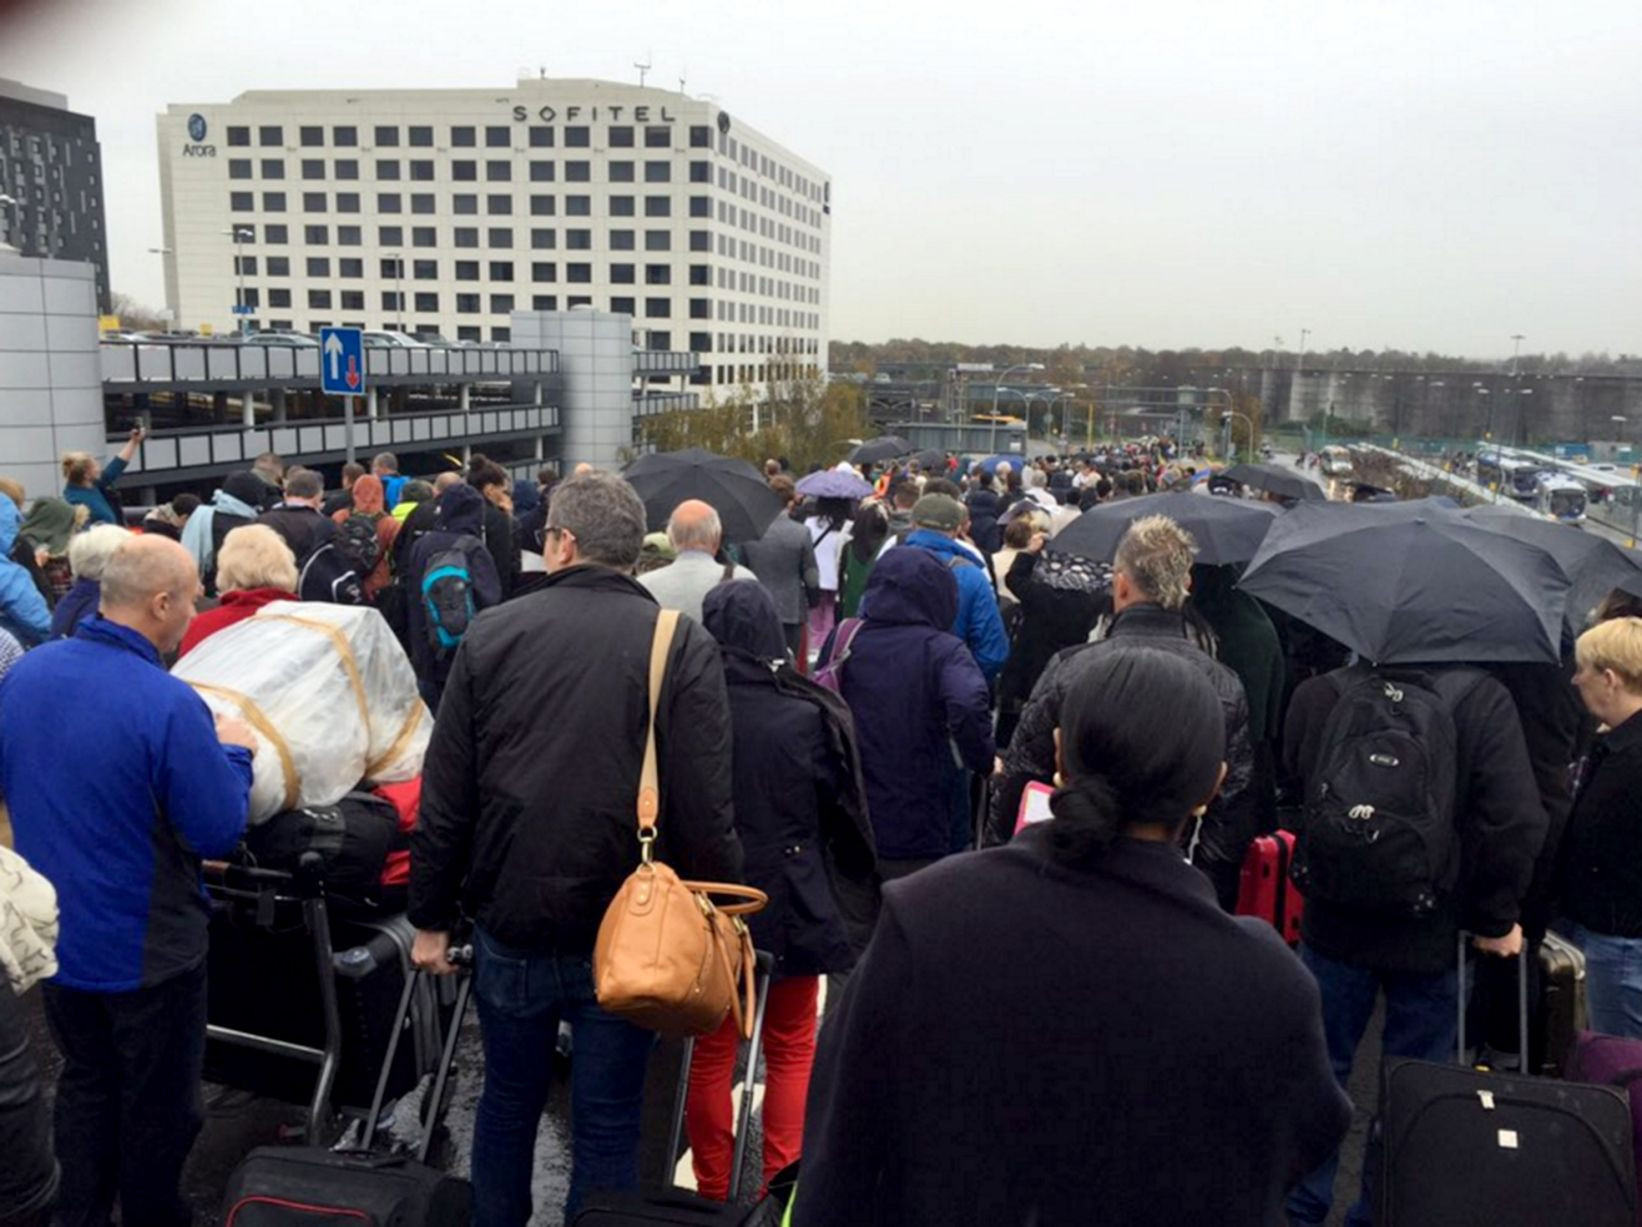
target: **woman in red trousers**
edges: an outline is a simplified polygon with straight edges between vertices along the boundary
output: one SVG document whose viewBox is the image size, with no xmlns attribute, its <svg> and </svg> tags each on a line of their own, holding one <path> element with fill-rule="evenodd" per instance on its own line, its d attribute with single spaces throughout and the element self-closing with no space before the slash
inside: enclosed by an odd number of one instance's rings
<svg viewBox="0 0 1642 1227">
<path fill-rule="evenodd" d="M 763 1036 L 765 1069 L 763 1181 L 798 1158 L 815 1040 L 820 976 L 850 969 L 869 935 L 878 905 L 878 877 L 849 710 L 836 695 L 803 679 L 787 663 L 783 630 L 772 599 L 760 584 L 744 581 L 718 585 L 704 599 L 704 624 L 721 646 L 732 713 L 736 827 L 744 848 L 746 882 L 768 893 L 769 907 L 749 919 L 754 945 L 775 959 Z M 733 1156 L 732 1082 L 739 1041 L 732 1016 L 719 1031 L 696 1042 L 687 1105 L 687 1125 L 698 1189 L 704 1196 L 726 1199 Z"/>
</svg>

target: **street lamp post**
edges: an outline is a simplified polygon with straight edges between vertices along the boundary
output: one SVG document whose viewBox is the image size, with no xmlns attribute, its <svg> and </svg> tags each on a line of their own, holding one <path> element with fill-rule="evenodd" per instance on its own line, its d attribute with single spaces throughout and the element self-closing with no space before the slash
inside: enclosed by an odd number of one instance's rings
<svg viewBox="0 0 1642 1227">
<path fill-rule="evenodd" d="M 405 332 L 403 317 L 404 310 L 402 286 L 402 274 L 403 270 L 402 251 L 384 252 L 385 257 L 392 259 L 394 263 L 395 288 L 395 316 L 397 323 L 393 326 L 395 330 L 401 333 Z"/>
<path fill-rule="evenodd" d="M 245 294 L 245 269 L 243 251 L 243 245 L 246 240 L 254 237 L 251 231 L 235 226 L 223 231 L 223 234 L 231 236 L 235 242 L 236 258 L 236 267 L 238 276 L 237 297 L 238 330 L 242 337 L 246 334 L 249 317 Z"/>
<path fill-rule="evenodd" d="M 1003 389 L 1003 382 L 1013 370 L 1031 371 L 1044 369 L 1042 363 L 1019 363 L 1007 366 L 995 381 L 990 440 L 991 453 L 996 455 L 996 435 L 999 398 Z"/>
</svg>

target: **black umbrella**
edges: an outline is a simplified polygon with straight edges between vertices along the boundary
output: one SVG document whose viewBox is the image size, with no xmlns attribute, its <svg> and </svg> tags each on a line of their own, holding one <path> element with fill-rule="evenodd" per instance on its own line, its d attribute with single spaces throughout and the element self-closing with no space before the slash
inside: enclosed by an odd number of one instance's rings
<svg viewBox="0 0 1642 1227">
<path fill-rule="evenodd" d="M 1322 503 L 1298 505 L 1277 521 L 1245 573 L 1239 586 L 1379 664 L 1461 662 L 1556 662 L 1570 580 L 1546 550 L 1486 529 L 1455 512 L 1436 508 L 1408 510 L 1408 504 L 1366 505 Z"/>
<path fill-rule="evenodd" d="M 1283 466 L 1255 463 L 1239 463 L 1222 470 L 1222 476 L 1246 486 L 1285 498 L 1301 501 L 1321 501 L 1327 499 L 1324 490 L 1316 483 L 1295 470 Z"/>
<path fill-rule="evenodd" d="M 1109 563 L 1122 536 L 1136 519 L 1152 515 L 1166 515 L 1192 534 L 1199 547 L 1197 562 L 1212 564 L 1244 562 L 1253 557 L 1279 513 L 1273 504 L 1237 499 L 1220 498 L 1185 492 L 1170 492 L 1120 500 L 1092 507 L 1065 527 L 1052 539 L 1055 550 Z"/>
<path fill-rule="evenodd" d="M 947 459 L 945 453 L 936 449 L 927 449 L 916 453 L 913 458 L 926 473 L 937 470 L 944 472 L 947 464 Z"/>
<path fill-rule="evenodd" d="M 1537 546 L 1553 556 L 1572 582 L 1566 613 L 1575 632 L 1582 629 L 1589 614 L 1614 588 L 1642 588 L 1642 571 L 1633 552 L 1624 550 L 1609 540 L 1567 524 L 1545 519 L 1507 505 L 1478 507 L 1465 512 L 1465 516 L 1487 529 Z"/>
<path fill-rule="evenodd" d="M 897 436 L 881 436 L 867 441 L 855 447 L 848 456 L 850 463 L 863 465 L 876 463 L 906 455 L 913 450 L 912 445 L 906 440 Z"/>
<path fill-rule="evenodd" d="M 719 513 L 726 542 L 745 542 L 759 539 L 783 508 L 783 503 L 755 467 L 744 461 L 693 448 L 675 452 L 649 454 L 632 461 L 622 473 L 643 499 L 650 531 L 661 530 L 677 505 L 692 498 L 706 502 Z"/>
</svg>

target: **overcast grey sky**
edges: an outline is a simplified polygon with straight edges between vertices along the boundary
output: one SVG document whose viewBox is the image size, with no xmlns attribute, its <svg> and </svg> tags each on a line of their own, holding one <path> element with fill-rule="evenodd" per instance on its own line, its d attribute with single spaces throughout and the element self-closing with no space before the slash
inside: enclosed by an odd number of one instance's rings
<svg viewBox="0 0 1642 1227">
<path fill-rule="evenodd" d="M 1280 333 L 1292 348 L 1306 326 L 1314 348 L 1395 346 L 1497 357 L 1521 331 L 1527 350 L 1642 352 L 1642 11 L 1636 0 L 1241 0 L 999 4 L 769 0 L 312 1 L 50 0 L 0 23 L 0 75 L 68 94 L 74 109 L 95 115 L 104 149 L 114 288 L 161 303 L 160 224 L 154 117 L 167 103 L 224 101 L 247 88 L 509 86 L 521 70 L 635 81 L 634 60 L 653 57 L 652 83 L 687 82 L 833 175 L 832 332 L 835 338 L 1266 347 Z"/>
</svg>

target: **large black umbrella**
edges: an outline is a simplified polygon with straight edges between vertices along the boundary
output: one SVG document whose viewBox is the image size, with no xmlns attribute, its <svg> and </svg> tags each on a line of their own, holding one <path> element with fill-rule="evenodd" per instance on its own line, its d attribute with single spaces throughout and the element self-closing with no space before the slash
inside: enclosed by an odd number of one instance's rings
<svg viewBox="0 0 1642 1227">
<path fill-rule="evenodd" d="M 1635 554 L 1606 539 L 1576 527 L 1543 518 L 1503 504 L 1471 509 L 1463 514 L 1486 529 L 1535 545 L 1552 555 L 1572 581 L 1566 613 L 1575 631 L 1581 630 L 1589 614 L 1613 589 L 1623 587 L 1629 590 L 1642 585 L 1642 568 Z"/>
<path fill-rule="evenodd" d="M 926 473 L 937 471 L 946 472 L 947 460 L 945 453 L 936 449 L 926 449 L 916 453 L 913 458 Z"/>
<path fill-rule="evenodd" d="M 1221 476 L 1264 492 L 1299 501 L 1321 501 L 1326 499 L 1326 494 L 1320 485 L 1293 469 L 1278 465 L 1257 463 L 1239 463 L 1222 470 Z"/>
<path fill-rule="evenodd" d="M 855 447 L 848 456 L 850 463 L 862 465 L 871 464 L 907 455 L 913 450 L 912 444 L 906 440 L 897 436 L 882 436 L 867 441 Z"/>
<path fill-rule="evenodd" d="M 1484 528 L 1455 512 L 1432 507 L 1410 514 L 1405 503 L 1379 506 L 1322 503 L 1298 505 L 1277 521 L 1243 576 L 1240 587 L 1316 628 L 1378 664 L 1461 662 L 1556 662 L 1570 581 L 1560 565 L 1543 549 Z"/>
<path fill-rule="evenodd" d="M 650 531 L 661 530 L 677 505 L 693 498 L 711 505 L 720 515 L 726 542 L 757 541 L 784 507 L 781 499 L 766 483 L 759 471 L 748 462 L 693 448 L 680 451 L 645 455 L 631 462 L 622 473 L 643 499 Z"/>
<path fill-rule="evenodd" d="M 1274 504 L 1181 492 L 1170 492 L 1123 499 L 1095 506 L 1064 527 L 1052 540 L 1055 550 L 1109 563 L 1121 538 L 1135 520 L 1152 515 L 1166 515 L 1192 534 L 1199 547 L 1197 561 L 1210 564 L 1245 562 L 1254 556 L 1279 514 Z"/>
</svg>

